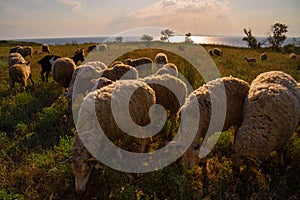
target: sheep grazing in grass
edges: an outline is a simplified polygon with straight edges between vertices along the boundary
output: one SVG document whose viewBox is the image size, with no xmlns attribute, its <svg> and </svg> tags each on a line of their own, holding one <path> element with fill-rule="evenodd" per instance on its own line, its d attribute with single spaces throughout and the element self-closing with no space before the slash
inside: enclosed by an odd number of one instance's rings
<svg viewBox="0 0 300 200">
<path fill-rule="evenodd" d="M 100 132 L 97 127 L 92 124 L 94 123 L 99 124 L 106 136 L 116 145 L 125 150 L 133 152 L 143 152 L 148 139 L 140 139 L 130 136 L 122 130 L 120 128 L 116 122 L 112 112 L 112 108 L 111 104 L 113 99 L 124 99 L 131 95 L 128 107 L 130 116 L 129 118 L 123 117 L 124 120 L 132 120 L 137 126 L 137 130 L 133 130 L 133 132 L 140 131 L 138 126 L 144 127 L 150 123 L 151 121 L 149 110 L 155 103 L 155 93 L 146 83 L 136 80 L 121 80 L 116 82 L 112 82 L 106 78 L 102 78 L 104 83 L 107 79 L 110 83 L 95 91 L 88 94 L 83 101 L 79 114 L 77 126 L 77 130 L 80 137 L 76 136 L 73 148 L 72 158 L 65 161 L 64 163 L 71 162 L 72 170 L 75 177 L 75 186 L 76 191 L 81 193 L 85 191 L 87 181 L 88 181 L 91 171 L 96 164 L 95 160 L 89 152 L 85 148 L 83 144 L 84 142 L 85 136 L 90 137 Z M 125 105 L 118 105 L 121 117 L 127 112 L 120 112 L 123 110 Z M 103 148 L 102 154 L 109 154 L 106 156 L 112 156 Z M 101 142 L 105 142 L 99 136 L 100 141 L 99 145 L 101 146 Z M 96 120 L 95 118 L 93 114 L 94 112 L 96 115 Z M 91 104 L 91 100 L 96 103 Z"/>
<path fill-rule="evenodd" d="M 59 58 L 61 58 L 60 56 L 54 55 L 47 55 L 42 58 L 42 59 L 38 61 L 38 64 L 40 64 L 42 69 L 40 73 L 41 77 L 43 82 L 48 82 L 48 78 L 51 71 L 51 68 L 54 62 Z M 46 79 L 44 75 L 44 74 L 46 73 Z"/>
<path fill-rule="evenodd" d="M 94 158 L 92 156 L 87 150 L 80 139 L 78 134 L 79 133 L 75 132 L 73 145 L 72 152 L 72 157 L 60 163 L 62 164 L 66 164 L 70 163 L 71 165 L 71 169 L 75 178 L 75 189 L 77 193 L 83 193 L 86 189 L 87 182 L 91 173 L 93 169 L 93 168 L 97 168 L 101 166 L 100 165 L 98 161 Z"/>
<path fill-rule="evenodd" d="M 30 46 L 24 46 L 23 49 L 24 56 L 23 54 L 24 57 L 28 56 L 32 56 L 33 54 L 33 48 Z"/>
<path fill-rule="evenodd" d="M 155 56 L 154 60 L 155 70 L 158 70 L 159 69 L 164 65 L 168 63 L 168 58 L 166 54 L 161 52 L 159 54 L 158 52 Z"/>
<path fill-rule="evenodd" d="M 72 75 L 76 67 L 76 66 L 73 60 L 69 58 L 65 57 L 63 58 L 59 58 L 53 63 L 52 68 L 52 75 L 54 80 L 61 86 L 65 88 L 69 88 L 68 87 L 72 78 Z"/>
<path fill-rule="evenodd" d="M 22 55 L 18 53 L 10 53 L 8 59 L 8 64 L 9 68 L 15 64 L 25 64 L 26 62 Z"/>
<path fill-rule="evenodd" d="M 14 85 L 16 82 L 21 84 L 22 85 L 22 89 L 25 90 L 27 85 L 27 80 L 30 79 L 32 84 L 33 85 L 34 85 L 34 81 L 32 79 L 30 66 L 30 62 L 29 62 L 25 64 L 15 64 L 9 68 L 9 79 L 10 89 L 11 91 L 14 87 Z"/>
<path fill-rule="evenodd" d="M 48 82 L 48 78 L 50 73 L 52 69 L 51 68 L 54 62 L 59 58 L 61 58 L 60 56 L 54 55 L 47 55 L 37 62 L 41 65 L 42 70 L 41 72 L 41 76 L 43 83 L 46 79 L 46 82 Z M 79 61 L 84 62 L 85 58 L 84 51 L 83 49 L 77 49 L 74 53 L 74 57 L 73 55 L 72 59 L 76 65 Z M 46 78 L 45 80 L 44 73 L 46 73 Z"/>
<path fill-rule="evenodd" d="M 108 46 L 105 44 L 99 44 L 98 46 L 98 50 L 101 51 L 103 51 L 108 50 Z"/>
<path fill-rule="evenodd" d="M 268 54 L 266 53 L 262 53 L 260 56 L 260 60 L 262 61 L 266 61 L 268 57 Z"/>
<path fill-rule="evenodd" d="M 256 58 L 252 57 L 247 57 L 245 56 L 244 58 L 250 66 L 254 65 L 256 62 Z"/>
<path fill-rule="evenodd" d="M 142 79 L 141 80 L 148 84 L 155 92 L 156 98 L 156 102 L 161 105 L 167 110 L 168 114 L 168 118 L 175 120 L 177 120 L 179 116 L 179 112 L 180 108 L 184 103 L 188 93 L 186 84 L 181 80 L 169 74 L 163 74 L 161 75 L 154 75 L 146 77 Z"/>
<path fill-rule="evenodd" d="M 79 61 L 84 62 L 85 60 L 85 54 L 83 49 L 82 48 L 78 48 L 74 53 L 74 55 L 71 59 L 74 61 L 75 65 L 77 65 Z"/>
<path fill-rule="evenodd" d="M 126 64 L 132 66 L 138 70 L 140 76 L 143 77 L 150 75 L 152 72 L 152 68 L 153 62 L 150 58 L 146 57 L 143 57 L 135 59 L 130 59 L 130 58 L 125 60 Z"/>
<path fill-rule="evenodd" d="M 93 62 L 88 62 L 81 65 L 76 68 L 73 73 L 72 76 L 69 86 L 69 88 L 65 95 L 69 103 L 69 108 L 71 108 L 72 99 L 73 91 L 76 86 L 75 91 L 74 98 L 78 97 L 76 96 L 78 95 L 85 95 L 86 92 L 90 92 L 92 87 L 94 86 L 94 83 L 91 83 L 91 80 L 96 79 L 102 76 L 103 71 L 107 68 L 105 64 L 103 62 L 97 61 L 91 61 Z M 77 82 L 75 86 L 75 80 Z M 79 97 L 82 98 L 81 96 Z"/>
<path fill-rule="evenodd" d="M 155 73 L 155 75 L 169 74 L 173 76 L 178 77 L 178 70 L 176 65 L 172 63 L 168 63 L 166 64 Z"/>
<path fill-rule="evenodd" d="M 42 44 L 41 48 L 42 50 L 42 52 L 46 53 L 50 53 L 48 54 L 52 53 L 50 52 L 50 48 L 48 44 Z"/>
<path fill-rule="evenodd" d="M 236 135 L 233 146 L 233 154 L 232 156 L 234 169 L 239 170 L 242 165 L 255 166 L 265 161 L 270 157 L 270 153 L 275 150 L 281 150 L 298 127 L 300 116 L 300 91 L 295 80 L 289 75 L 279 71 L 270 71 L 259 75 L 252 81 L 250 88 L 249 93 L 245 101 L 242 124 Z M 281 164 L 284 162 L 281 159 Z"/>
<path fill-rule="evenodd" d="M 295 53 L 291 53 L 289 56 L 290 59 L 292 60 L 296 60 L 297 55 Z"/>
<path fill-rule="evenodd" d="M 88 45 L 87 52 L 88 53 L 94 50 L 98 50 L 98 46 L 100 45 L 97 44 L 93 44 L 89 46 Z"/>
<path fill-rule="evenodd" d="M 218 48 L 214 48 L 213 51 L 213 53 L 214 55 L 222 57 L 223 55 L 223 51 L 222 50 Z"/>
<path fill-rule="evenodd" d="M 210 56 L 213 56 L 214 54 L 213 49 L 209 49 L 208 52 Z"/>
<path fill-rule="evenodd" d="M 233 77 L 224 77 L 209 82 L 206 84 L 200 87 L 191 94 L 190 94 L 185 103 L 181 108 L 181 113 L 189 113 L 190 116 L 181 119 L 181 123 L 180 130 L 183 135 L 188 135 L 194 129 L 195 123 L 198 124 L 198 129 L 195 137 L 191 145 L 181 158 L 183 164 L 186 168 L 191 169 L 198 159 L 201 150 L 206 151 L 206 144 L 202 143 L 202 141 L 207 134 L 209 138 L 213 133 L 208 133 L 210 126 L 215 126 L 215 124 L 211 124 L 212 116 L 213 112 L 221 112 L 216 115 L 222 116 L 223 109 L 222 103 L 218 103 L 219 100 L 223 101 L 225 107 L 226 105 L 225 116 L 225 120 L 223 126 L 218 128 L 223 129 L 218 131 L 228 130 L 232 126 L 240 126 L 242 122 L 242 114 L 244 101 L 249 89 L 249 84 L 243 80 Z M 194 103 L 195 99 L 198 102 L 199 112 L 194 112 Z M 191 122 L 195 119 L 199 119 L 199 121 Z M 214 105 L 215 111 L 212 110 Z M 204 148 L 200 148 L 203 144 Z"/>
<path fill-rule="evenodd" d="M 113 81 L 115 81 L 121 79 L 138 79 L 138 77 L 139 75 L 137 70 L 133 67 L 129 65 L 121 64 L 117 64 L 112 68 L 107 68 L 107 69 L 103 71 L 102 77 L 108 78 L 109 79 Z"/>
<path fill-rule="evenodd" d="M 11 47 L 9 51 L 9 53 L 18 53 L 22 55 L 23 57 L 23 47 L 18 45 L 18 46 Z"/>
</svg>

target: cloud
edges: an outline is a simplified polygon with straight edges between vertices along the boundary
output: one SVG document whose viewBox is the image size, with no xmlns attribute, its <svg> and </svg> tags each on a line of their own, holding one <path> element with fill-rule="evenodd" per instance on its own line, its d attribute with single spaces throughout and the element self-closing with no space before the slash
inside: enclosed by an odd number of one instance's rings
<svg viewBox="0 0 300 200">
<path fill-rule="evenodd" d="M 69 0 L 57 0 L 57 2 L 61 3 L 66 6 L 71 8 L 73 12 L 79 11 L 82 5 L 82 3 L 77 1 Z"/>
<path fill-rule="evenodd" d="M 216 34 L 217 31 L 221 29 L 229 29 L 231 25 L 229 17 L 230 13 L 229 2 L 228 0 L 160 0 L 152 4 L 147 7 L 125 14 L 114 19 L 106 29 L 115 29 L 112 31 L 124 30 L 144 26 L 167 27 L 175 29 L 182 32 L 189 32 L 201 34 Z"/>
</svg>

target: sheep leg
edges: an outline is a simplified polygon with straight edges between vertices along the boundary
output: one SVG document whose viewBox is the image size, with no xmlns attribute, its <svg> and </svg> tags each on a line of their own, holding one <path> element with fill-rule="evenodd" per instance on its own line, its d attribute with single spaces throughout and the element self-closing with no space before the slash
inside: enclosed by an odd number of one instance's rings
<svg viewBox="0 0 300 200">
<path fill-rule="evenodd" d="M 32 78 L 32 75 L 30 73 L 29 78 L 30 80 L 33 86 L 34 86 L 34 82 Z"/>
<path fill-rule="evenodd" d="M 40 72 L 42 80 L 44 82 L 45 82 L 44 71 L 42 71 Z M 47 82 L 48 82 L 48 81 L 47 80 Z"/>
<path fill-rule="evenodd" d="M 46 82 L 48 82 L 48 78 L 50 73 L 50 71 L 47 71 L 46 74 Z"/>
</svg>

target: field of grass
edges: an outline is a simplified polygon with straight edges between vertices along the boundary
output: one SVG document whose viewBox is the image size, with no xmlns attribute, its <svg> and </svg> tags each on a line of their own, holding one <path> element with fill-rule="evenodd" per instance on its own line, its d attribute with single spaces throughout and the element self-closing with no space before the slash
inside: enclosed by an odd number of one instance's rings
<svg viewBox="0 0 300 200">
<path fill-rule="evenodd" d="M 152 199 L 292 199 L 300 199 L 300 133 L 295 133 L 286 146 L 285 166 L 280 170 L 276 152 L 273 153 L 269 161 L 260 168 L 251 170 L 237 175 L 232 172 L 232 164 L 229 153 L 233 138 L 230 130 L 222 132 L 219 140 L 213 151 L 207 158 L 207 166 L 197 165 L 191 170 L 184 170 L 179 163 L 175 163 L 161 170 L 139 175 L 123 173 L 107 167 L 93 171 L 84 194 L 76 194 L 74 187 L 74 178 L 69 166 L 58 164 L 71 155 L 73 136 L 75 129 L 72 116 L 66 101 L 63 97 L 64 89 L 59 87 L 50 77 L 49 83 L 42 83 L 39 75 L 41 69 L 37 62 L 46 54 L 38 54 L 26 59 L 31 61 L 32 76 L 35 82 L 34 88 L 29 82 L 28 91 L 21 93 L 18 83 L 15 91 L 9 91 L 7 58 L 10 47 L 18 44 L 23 45 L 30 45 L 36 50 L 41 50 L 41 44 L 0 41 L 0 164 L 0 199 L 27 199 L 33 200 L 42 199 Z M 260 49 L 256 50 L 223 46 L 219 46 L 223 51 L 224 57 L 212 57 L 222 76 L 233 76 L 244 79 L 250 83 L 260 73 L 273 70 L 281 70 L 291 75 L 300 83 L 300 59 L 293 61 L 289 60 L 287 52 L 274 52 L 268 49 Z M 131 45 L 123 43 L 113 43 L 107 45 L 115 51 L 121 61 L 129 57 L 133 58 L 147 56 L 153 59 L 155 54 L 161 50 L 156 49 L 157 44 L 145 49 L 144 43 L 138 44 L 142 50 L 131 51 Z M 189 81 L 194 89 L 201 85 L 205 82 L 190 63 L 173 53 L 166 51 L 170 61 L 177 65 L 181 74 Z M 71 57 L 77 46 L 73 44 L 50 46 L 52 53 L 57 55 Z M 261 51 L 266 51 L 270 58 L 265 62 L 258 61 L 255 65 L 250 67 L 243 58 L 253 56 L 258 59 Z M 184 44 L 180 44 L 179 50 L 185 55 L 195 57 L 204 55 L 196 55 Z M 100 55 L 101 61 L 114 59 L 111 54 Z M 178 46 L 174 47 L 170 44 L 166 44 L 174 52 L 178 51 Z M 128 53 L 122 55 L 121 47 L 128 48 Z M 212 45 L 205 45 L 204 50 L 216 47 Z M 85 49 L 90 44 L 83 44 L 78 46 Z M 89 59 L 94 60 L 100 58 L 90 55 Z M 203 48 L 198 45 L 194 45 L 193 48 Z M 164 131 L 168 131 L 167 125 Z"/>
</svg>

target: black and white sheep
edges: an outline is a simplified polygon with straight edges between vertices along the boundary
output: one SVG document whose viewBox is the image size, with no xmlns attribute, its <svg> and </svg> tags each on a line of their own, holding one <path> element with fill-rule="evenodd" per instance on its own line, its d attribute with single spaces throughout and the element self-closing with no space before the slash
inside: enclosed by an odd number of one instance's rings
<svg viewBox="0 0 300 200">
<path fill-rule="evenodd" d="M 14 85 L 16 82 L 21 84 L 22 86 L 22 88 L 24 91 L 27 85 L 27 80 L 30 79 L 32 84 L 33 85 L 34 85 L 34 81 L 32 79 L 30 66 L 30 62 L 29 62 L 25 64 L 15 64 L 9 68 L 9 78 L 10 90 L 14 88 Z"/>
<path fill-rule="evenodd" d="M 51 71 L 51 68 L 54 62 L 59 58 L 61 58 L 60 56 L 54 55 L 47 55 L 37 62 L 41 65 L 42 71 L 40 72 L 43 83 L 46 79 L 46 82 L 48 82 L 48 78 Z M 84 51 L 83 49 L 79 49 L 74 52 L 74 57 L 73 55 L 72 59 L 76 65 L 79 61 L 84 62 L 85 58 Z M 46 73 L 46 78 L 45 80 L 44 73 Z"/>
<path fill-rule="evenodd" d="M 199 155 L 205 156 L 206 146 L 202 140 L 207 136 L 208 137 L 212 136 L 215 132 L 211 132 L 208 127 L 216 127 L 218 126 L 212 119 L 214 113 L 214 118 L 222 116 L 225 112 L 225 118 L 217 121 L 224 120 L 224 124 L 212 131 L 221 132 L 219 131 L 227 130 L 232 126 L 240 126 L 242 122 L 242 115 L 244 100 L 247 95 L 249 88 L 249 84 L 243 80 L 233 77 L 224 77 L 209 82 L 206 84 L 200 87 L 191 94 L 189 96 L 181 109 L 181 113 L 188 113 L 190 117 L 185 117 L 181 119 L 181 124 L 180 129 L 184 136 L 191 134 L 191 130 L 195 130 L 195 124 L 199 124 L 196 135 L 192 143 L 188 149 L 183 155 L 181 159 L 185 167 L 189 169 L 192 168 L 198 159 Z M 197 100 L 199 112 L 195 112 L 194 103 Z M 204 153 L 199 152 L 203 150 Z M 194 121 L 198 119 L 200 121 Z"/>
<path fill-rule="evenodd" d="M 245 101 L 242 124 L 235 137 L 233 148 L 233 154 L 232 156 L 234 169 L 238 169 L 245 164 L 252 166 L 264 162 L 270 157 L 270 153 L 275 150 L 281 150 L 287 142 L 299 125 L 300 113 L 300 91 L 295 80 L 289 75 L 279 71 L 270 71 L 259 75 L 252 81 L 250 88 L 249 93 Z"/>
</svg>

